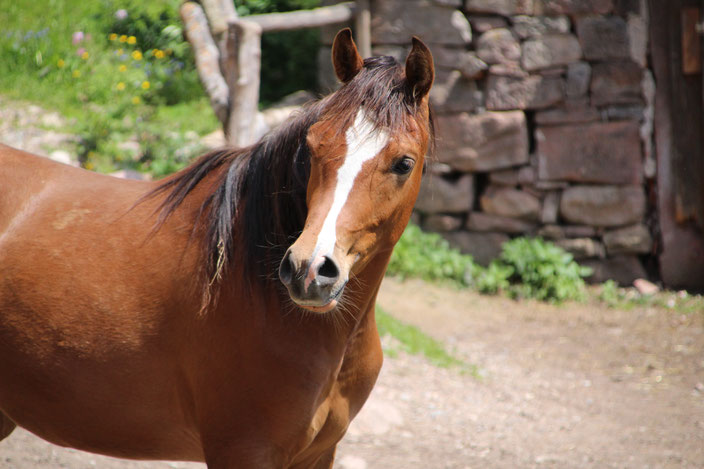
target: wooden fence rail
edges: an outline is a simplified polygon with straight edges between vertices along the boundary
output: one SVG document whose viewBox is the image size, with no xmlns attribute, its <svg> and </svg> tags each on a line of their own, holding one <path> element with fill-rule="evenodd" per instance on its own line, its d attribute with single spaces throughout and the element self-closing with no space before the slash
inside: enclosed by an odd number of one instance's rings
<svg viewBox="0 0 704 469">
<path fill-rule="evenodd" d="M 346 2 L 330 6 L 317 8 L 309 10 L 303 10 L 279 13 L 274 13 L 248 16 L 245 20 L 254 22 L 260 25 L 263 32 L 269 32 L 319 27 L 334 24 L 349 22 L 354 18 L 355 6 L 354 2 Z"/>
<path fill-rule="evenodd" d="M 180 14 L 185 26 L 186 37 L 194 49 L 197 70 L 216 115 L 222 123 L 228 145 L 245 146 L 255 142 L 258 136 L 256 132 L 260 79 L 261 57 L 261 34 L 267 32 L 310 28 L 345 23 L 354 19 L 358 45 L 364 57 L 371 55 L 369 2 L 360 0 L 307 10 L 238 17 L 234 8 L 233 0 L 200 0 L 200 4 L 189 0 L 181 6 Z"/>
</svg>

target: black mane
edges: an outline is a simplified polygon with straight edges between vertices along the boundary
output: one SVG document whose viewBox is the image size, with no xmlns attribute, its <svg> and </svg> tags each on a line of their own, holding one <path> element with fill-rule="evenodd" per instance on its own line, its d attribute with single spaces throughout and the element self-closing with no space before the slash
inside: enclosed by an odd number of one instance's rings
<svg viewBox="0 0 704 469">
<path fill-rule="evenodd" d="M 363 106 L 376 125 L 393 131 L 402 128 L 408 115 L 415 115 L 416 105 L 409 100 L 404 89 L 404 71 L 393 57 L 375 57 L 365 59 L 363 68 L 356 77 L 330 96 L 306 106 L 294 117 L 252 146 L 241 149 L 220 149 L 202 156 L 193 164 L 166 180 L 147 196 L 167 193 L 159 209 L 158 227 L 172 214 L 207 175 L 221 167 L 213 191 L 202 203 L 193 234 L 202 229 L 205 266 L 208 284 L 216 282 L 237 262 L 251 281 L 268 282 L 274 278 L 280 261 L 286 250 L 302 231 L 307 213 L 306 190 L 310 168 L 310 154 L 306 141 L 307 132 L 312 125 L 322 119 L 342 119 L 341 132 L 353 120 L 358 109 Z"/>
</svg>

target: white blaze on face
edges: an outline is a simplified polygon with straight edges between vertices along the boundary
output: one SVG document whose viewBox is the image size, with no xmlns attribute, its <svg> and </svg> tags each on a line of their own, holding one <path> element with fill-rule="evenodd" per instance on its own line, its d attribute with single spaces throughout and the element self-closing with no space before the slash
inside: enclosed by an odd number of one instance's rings
<svg viewBox="0 0 704 469">
<path fill-rule="evenodd" d="M 354 123 L 346 131 L 347 152 L 342 166 L 338 169 L 333 201 L 332 205 L 325 219 L 317 240 L 313 255 L 313 259 L 326 255 L 332 255 L 336 240 L 336 228 L 337 220 L 348 197 L 353 187 L 354 182 L 364 163 L 378 155 L 384 147 L 388 144 L 390 136 L 384 129 L 375 129 L 373 124 L 366 116 L 364 110 L 360 109 L 357 114 Z"/>
</svg>

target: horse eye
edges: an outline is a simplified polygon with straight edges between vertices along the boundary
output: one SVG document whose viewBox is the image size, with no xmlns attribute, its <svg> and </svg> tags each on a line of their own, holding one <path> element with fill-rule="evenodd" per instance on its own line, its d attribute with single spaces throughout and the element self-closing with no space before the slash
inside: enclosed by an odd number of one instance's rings
<svg viewBox="0 0 704 469">
<path fill-rule="evenodd" d="M 391 169 L 395 174 L 402 175 L 406 175 L 410 173 L 414 166 L 415 162 L 413 159 L 407 156 L 405 156 L 396 160 L 393 164 Z"/>
</svg>

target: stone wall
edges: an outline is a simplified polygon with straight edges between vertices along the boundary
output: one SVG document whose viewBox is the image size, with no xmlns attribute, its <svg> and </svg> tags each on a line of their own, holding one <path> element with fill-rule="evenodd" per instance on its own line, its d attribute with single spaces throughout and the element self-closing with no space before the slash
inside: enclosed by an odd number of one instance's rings
<svg viewBox="0 0 704 469">
<path fill-rule="evenodd" d="M 416 220 L 425 229 L 440 232 L 453 244 L 485 264 L 497 255 L 503 242 L 514 236 L 535 235 L 550 239 L 573 254 L 582 263 L 594 267 L 594 280 L 613 278 L 625 284 L 646 275 L 643 264 L 654 248 L 647 188 L 654 176 L 655 166 L 651 147 L 654 85 L 647 61 L 647 8 L 643 0 L 372 0 L 372 34 L 374 55 L 392 55 L 404 61 L 412 33 L 422 38 L 434 53 L 437 76 L 430 98 L 436 114 L 438 145 L 416 205 Z M 321 52 L 322 84 L 332 85 L 328 50 L 336 28 L 322 32 L 325 46 Z"/>
</svg>

